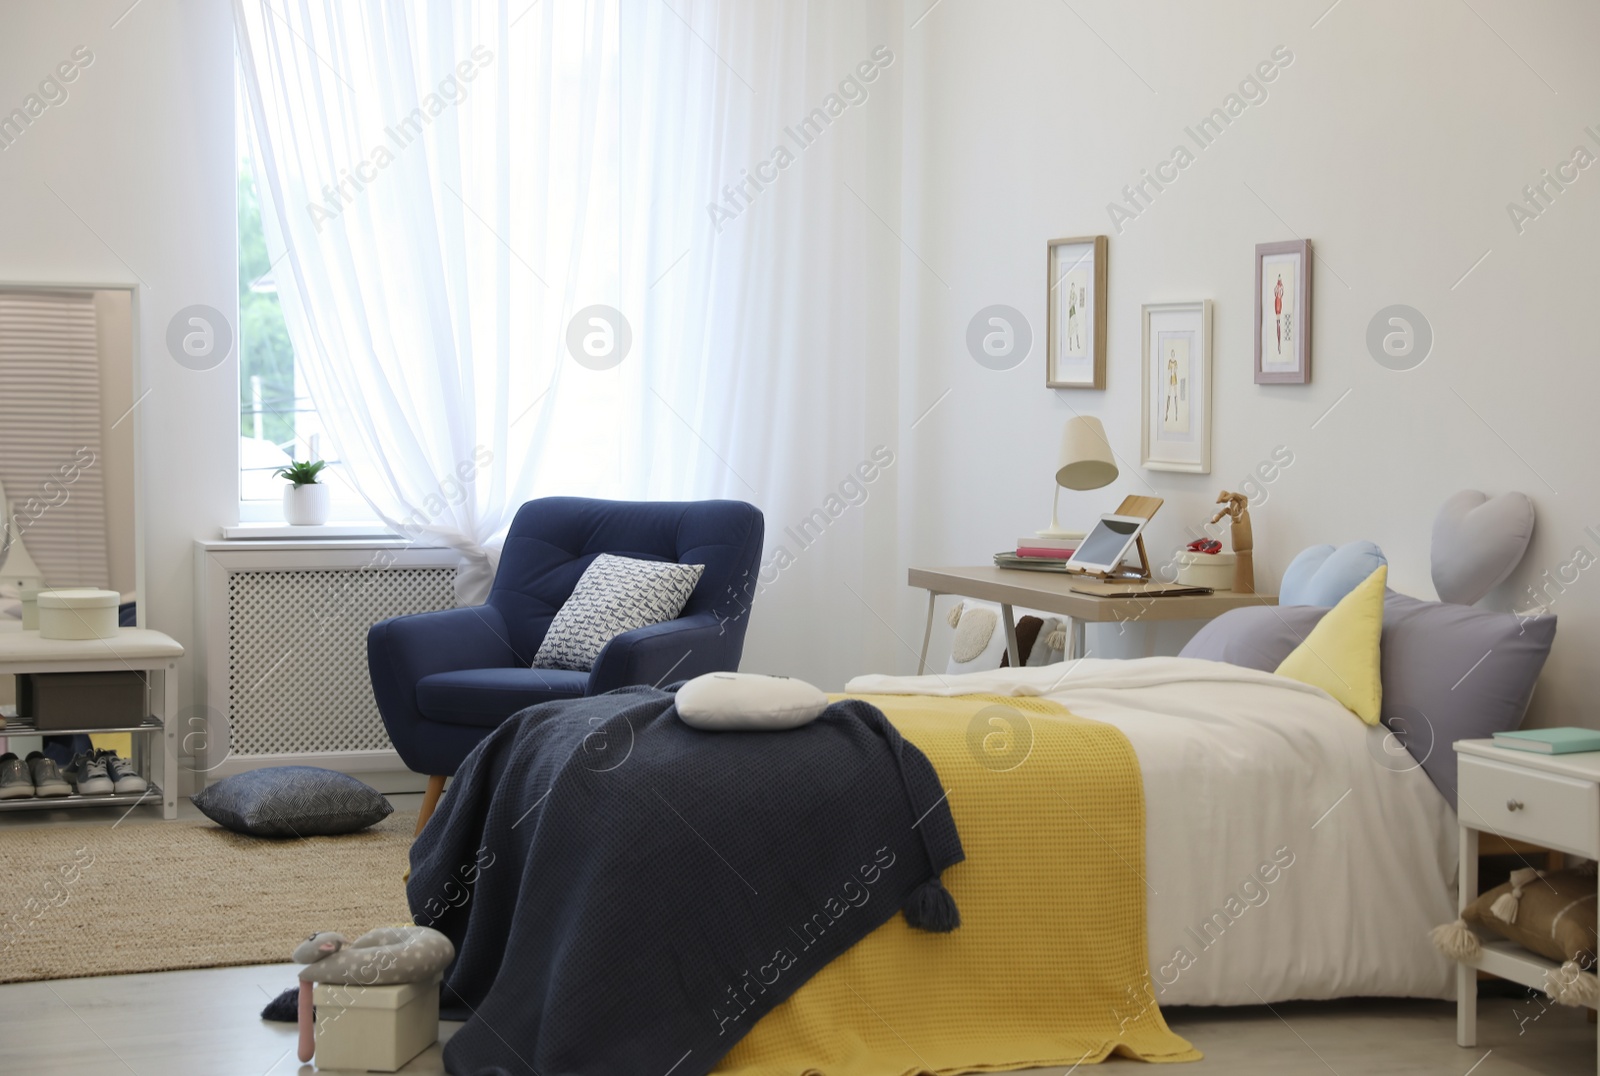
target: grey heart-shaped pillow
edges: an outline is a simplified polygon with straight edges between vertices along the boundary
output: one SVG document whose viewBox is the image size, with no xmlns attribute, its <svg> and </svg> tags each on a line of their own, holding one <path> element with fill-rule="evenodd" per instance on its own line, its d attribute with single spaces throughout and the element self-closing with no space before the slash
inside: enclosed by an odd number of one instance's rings
<svg viewBox="0 0 1600 1076">
<path fill-rule="evenodd" d="M 1433 523 L 1431 550 L 1431 575 L 1441 601 L 1471 606 L 1510 575 L 1523 558 L 1532 535 L 1535 515 L 1532 502 L 1524 493 L 1509 491 L 1492 498 L 1477 490 L 1464 490 L 1447 499 Z"/>
</svg>

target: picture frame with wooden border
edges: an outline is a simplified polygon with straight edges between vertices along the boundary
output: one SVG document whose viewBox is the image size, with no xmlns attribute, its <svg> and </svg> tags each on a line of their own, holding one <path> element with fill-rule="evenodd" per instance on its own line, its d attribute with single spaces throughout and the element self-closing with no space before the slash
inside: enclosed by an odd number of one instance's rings
<svg viewBox="0 0 1600 1076">
<path fill-rule="evenodd" d="M 1212 302 L 1208 299 L 1184 302 L 1145 304 L 1142 308 L 1141 466 L 1151 470 L 1204 474 L 1211 473 L 1212 395 Z"/>
<path fill-rule="evenodd" d="M 1047 245 L 1047 288 L 1046 385 L 1050 388 L 1105 389 L 1106 383 L 1108 236 L 1101 235 L 1050 240 Z"/>
<path fill-rule="evenodd" d="M 1308 384 L 1311 380 L 1312 251 L 1310 239 L 1257 244 L 1255 251 L 1255 312 L 1254 381 L 1258 384 Z M 1286 286 L 1282 278 L 1286 274 L 1291 277 Z"/>
</svg>

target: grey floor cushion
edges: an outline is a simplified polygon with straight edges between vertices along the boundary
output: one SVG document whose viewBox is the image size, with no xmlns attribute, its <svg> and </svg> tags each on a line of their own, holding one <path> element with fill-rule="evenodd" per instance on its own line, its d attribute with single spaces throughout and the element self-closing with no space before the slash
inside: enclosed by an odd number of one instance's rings
<svg viewBox="0 0 1600 1076">
<path fill-rule="evenodd" d="M 259 769 L 224 778 L 193 797 L 193 804 L 210 819 L 235 832 L 262 837 L 284 838 L 351 833 L 366 828 L 388 816 L 394 810 L 385 797 L 369 786 L 345 774 L 317 767 L 288 766 Z"/>
</svg>

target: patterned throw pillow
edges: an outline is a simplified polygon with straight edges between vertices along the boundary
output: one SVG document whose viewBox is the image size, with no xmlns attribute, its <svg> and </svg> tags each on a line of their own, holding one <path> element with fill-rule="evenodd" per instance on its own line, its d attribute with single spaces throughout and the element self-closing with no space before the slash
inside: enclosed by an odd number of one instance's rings
<svg viewBox="0 0 1600 1076">
<path fill-rule="evenodd" d="M 383 795 L 355 778 L 331 770 L 306 766 L 284 766 L 259 769 L 230 776 L 208 787 L 191 798 L 194 805 L 211 820 L 232 831 L 260 837 L 285 838 L 352 833 L 372 825 L 389 815 L 394 809 Z"/>
<path fill-rule="evenodd" d="M 532 665 L 536 667 L 586 671 L 590 669 L 607 643 L 616 635 L 676 618 L 690 598 L 704 570 L 704 565 L 688 565 L 601 554 L 589 565 L 569 598 L 555 615 Z"/>
</svg>

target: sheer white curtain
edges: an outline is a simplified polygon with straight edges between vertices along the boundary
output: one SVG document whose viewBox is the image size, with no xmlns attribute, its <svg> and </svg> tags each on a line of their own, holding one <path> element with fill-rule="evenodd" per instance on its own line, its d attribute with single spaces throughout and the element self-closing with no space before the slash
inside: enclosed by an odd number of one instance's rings
<svg viewBox="0 0 1600 1076">
<path fill-rule="evenodd" d="M 728 608 L 756 601 L 747 665 L 835 680 L 873 660 L 862 643 L 893 619 L 899 239 L 900 4 L 646 0 L 550 0 L 448 5 L 238 0 L 242 61 L 284 314 L 318 408 L 355 484 L 386 521 L 443 538 L 476 559 L 461 596 L 475 601 L 492 575 L 494 545 L 522 500 L 549 493 L 664 499 L 723 496 L 753 501 L 767 513 L 766 569 Z"/>
</svg>

